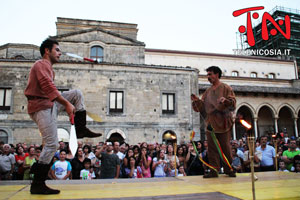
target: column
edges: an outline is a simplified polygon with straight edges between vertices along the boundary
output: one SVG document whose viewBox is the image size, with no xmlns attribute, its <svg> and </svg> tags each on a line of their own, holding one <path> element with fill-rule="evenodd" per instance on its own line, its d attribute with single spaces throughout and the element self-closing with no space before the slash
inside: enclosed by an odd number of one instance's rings
<svg viewBox="0 0 300 200">
<path fill-rule="evenodd" d="M 235 121 L 234 121 L 232 129 L 233 133 L 233 140 L 236 140 L 236 130 Z"/>
<path fill-rule="evenodd" d="M 295 132 L 295 136 L 298 137 L 298 131 L 297 122 L 298 118 L 294 118 L 294 124 Z"/>
<path fill-rule="evenodd" d="M 275 129 L 275 133 L 278 133 L 278 117 L 275 117 L 274 119 Z"/>
<path fill-rule="evenodd" d="M 258 138 L 258 131 L 257 122 L 258 118 L 255 117 L 253 120 L 254 120 L 254 128 L 255 138 Z"/>
</svg>

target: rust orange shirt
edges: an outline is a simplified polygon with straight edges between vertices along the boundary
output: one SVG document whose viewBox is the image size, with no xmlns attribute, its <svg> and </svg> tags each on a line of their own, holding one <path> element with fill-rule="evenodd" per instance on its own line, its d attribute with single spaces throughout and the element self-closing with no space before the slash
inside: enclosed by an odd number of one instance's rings
<svg viewBox="0 0 300 200">
<path fill-rule="evenodd" d="M 55 74 L 52 67 L 51 62 L 45 59 L 41 59 L 41 60 L 36 61 L 32 68 L 31 68 L 28 81 L 27 86 L 24 93 L 27 97 L 31 96 L 32 97 L 41 97 L 39 98 L 35 98 L 31 100 L 28 100 L 28 114 L 33 113 L 42 110 L 47 109 L 52 107 L 54 103 L 53 102 L 60 94 L 56 87 L 54 83 L 54 78 Z"/>
<path fill-rule="evenodd" d="M 202 97 L 202 99 L 204 103 L 205 110 L 207 114 L 206 122 L 211 125 L 214 129 L 216 133 L 222 133 L 227 132 L 232 128 L 233 122 L 233 111 L 235 110 L 236 102 L 235 95 L 231 87 L 224 83 L 221 83 L 215 90 L 211 87 L 206 90 Z M 226 105 L 227 104 L 221 104 L 217 102 L 217 98 L 218 99 L 222 97 L 225 97 L 230 102 Z"/>
<path fill-rule="evenodd" d="M 213 128 L 216 133 L 223 133 L 227 132 L 232 128 L 233 122 L 233 112 L 236 106 L 236 102 L 235 95 L 231 87 L 224 83 L 220 83 L 220 84 L 215 90 L 211 87 L 206 90 L 200 100 L 193 103 L 193 109 L 197 112 L 201 111 L 206 113 L 206 127 L 209 123 Z M 217 101 L 222 97 L 228 100 L 228 104 L 222 104 Z"/>
</svg>

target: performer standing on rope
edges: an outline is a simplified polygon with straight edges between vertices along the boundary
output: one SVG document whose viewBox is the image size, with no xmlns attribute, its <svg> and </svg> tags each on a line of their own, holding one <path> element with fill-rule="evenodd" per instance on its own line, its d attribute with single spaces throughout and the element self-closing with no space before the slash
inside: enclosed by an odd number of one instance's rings
<svg viewBox="0 0 300 200">
<path fill-rule="evenodd" d="M 31 194 L 57 194 L 61 191 L 52 189 L 46 186 L 45 181 L 48 175 L 48 172 L 50 168 L 50 163 L 58 147 L 57 124 L 57 116 L 59 112 L 65 110 L 71 119 L 75 113 L 75 119 L 74 117 L 77 138 L 89 137 L 90 138 L 102 136 L 102 134 L 95 133 L 86 128 L 86 113 L 84 103 L 83 96 L 80 90 L 73 90 L 65 92 L 61 94 L 57 89 L 54 83 L 55 74 L 53 70 L 52 65 L 58 62 L 61 55 L 61 51 L 58 42 L 47 38 L 40 46 L 40 52 L 43 59 L 36 61 L 30 71 L 28 83 L 24 93 L 28 100 L 28 112 L 33 121 L 37 124 L 42 137 L 43 147 L 38 163 L 36 163 L 32 166 L 31 171 L 34 175 L 30 190 Z"/>
<path fill-rule="evenodd" d="M 234 111 L 236 103 L 235 95 L 231 87 L 226 84 L 221 82 L 220 79 L 222 75 L 222 72 L 220 68 L 216 66 L 212 66 L 206 69 L 207 73 L 208 81 L 213 85 L 205 91 L 201 99 L 199 99 L 196 95 L 192 94 L 191 96 L 192 104 L 194 111 L 199 112 L 206 111 L 206 133 L 208 144 L 208 156 L 209 164 L 213 166 L 217 170 L 210 170 L 210 173 L 203 176 L 203 178 L 209 178 L 218 177 L 218 171 L 220 171 L 220 158 L 218 154 L 218 151 L 222 159 L 226 163 L 224 166 L 224 173 L 231 177 L 236 177 L 236 173 L 232 170 L 231 165 L 232 162 L 230 140 L 231 138 L 231 131 L 233 123 L 232 112 Z"/>
</svg>

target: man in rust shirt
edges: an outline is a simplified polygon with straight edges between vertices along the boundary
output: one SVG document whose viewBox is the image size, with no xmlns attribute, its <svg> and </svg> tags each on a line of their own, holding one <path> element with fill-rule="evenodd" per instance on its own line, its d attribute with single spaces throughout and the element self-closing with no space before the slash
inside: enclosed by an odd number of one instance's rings
<svg viewBox="0 0 300 200">
<path fill-rule="evenodd" d="M 28 100 L 28 112 L 30 116 L 36 123 L 41 133 L 44 146 L 40 156 L 39 161 L 32 166 L 32 170 L 34 177 L 30 190 L 32 194 L 57 194 L 61 191 L 49 188 L 44 184 L 47 177 L 50 166 L 50 163 L 58 147 L 57 124 L 57 116 L 60 111 L 66 111 L 70 118 L 75 114 L 75 119 L 74 117 L 77 138 L 90 137 L 97 137 L 102 135 L 93 132 L 86 128 L 86 113 L 82 94 L 80 90 L 71 90 L 60 94 L 54 83 L 55 74 L 53 70 L 52 65 L 58 62 L 61 55 L 61 51 L 58 42 L 47 38 L 40 46 L 40 52 L 43 59 L 36 61 L 30 71 L 28 83 L 24 93 Z"/>
<path fill-rule="evenodd" d="M 230 143 L 231 135 L 231 131 L 233 123 L 233 119 L 232 114 L 235 109 L 236 102 L 235 95 L 231 87 L 224 83 L 220 82 L 222 72 L 220 68 L 215 66 L 211 66 L 206 70 L 207 72 L 208 81 L 213 85 L 205 91 L 201 99 L 200 99 L 192 93 L 191 97 L 193 110 L 197 112 L 202 112 L 202 111 L 206 113 L 206 134 L 208 143 L 208 157 L 210 165 L 215 167 L 220 171 L 220 159 L 217 148 L 213 140 L 211 135 L 211 131 L 207 128 L 209 125 L 212 127 L 215 134 L 219 142 L 224 153 L 230 164 L 232 163 L 231 148 Z M 236 177 L 235 173 L 231 171 L 228 165 L 224 163 L 224 169 L 225 173 L 231 177 Z M 218 173 L 213 170 L 211 170 L 209 174 L 204 175 L 204 178 L 218 177 Z"/>
</svg>

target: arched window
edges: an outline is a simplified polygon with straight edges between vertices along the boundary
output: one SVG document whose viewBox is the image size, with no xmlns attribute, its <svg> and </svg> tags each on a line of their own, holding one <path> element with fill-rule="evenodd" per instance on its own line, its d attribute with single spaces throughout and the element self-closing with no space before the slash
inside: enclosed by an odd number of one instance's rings
<svg viewBox="0 0 300 200">
<path fill-rule="evenodd" d="M 232 71 L 232 74 L 231 75 L 235 77 L 238 77 L 238 72 L 236 71 Z"/>
<path fill-rule="evenodd" d="M 177 142 L 177 138 L 176 133 L 172 132 L 174 131 L 169 130 L 167 131 L 163 134 L 163 143 L 167 144 L 171 143 L 172 144 Z"/>
<path fill-rule="evenodd" d="M 271 79 L 275 79 L 275 74 L 273 73 L 269 73 L 267 76 L 267 78 Z"/>
<path fill-rule="evenodd" d="M 8 143 L 8 133 L 7 135 L 6 131 L 0 129 L 0 141 L 3 141 L 5 145 L 6 144 Z"/>
<path fill-rule="evenodd" d="M 93 59 L 97 60 L 98 62 L 102 62 L 103 60 L 103 48 L 100 46 L 95 46 L 91 47 L 91 49 L 90 58 Z"/>
<path fill-rule="evenodd" d="M 17 55 L 13 57 L 16 59 L 24 59 L 26 58 L 22 55 Z"/>
<path fill-rule="evenodd" d="M 257 73 L 255 72 L 251 72 L 250 77 L 253 78 L 257 78 Z"/>
<path fill-rule="evenodd" d="M 62 128 L 58 128 L 57 131 L 58 136 L 59 140 L 59 141 L 68 142 L 69 142 L 70 135 L 67 130 L 66 130 Z"/>
</svg>

